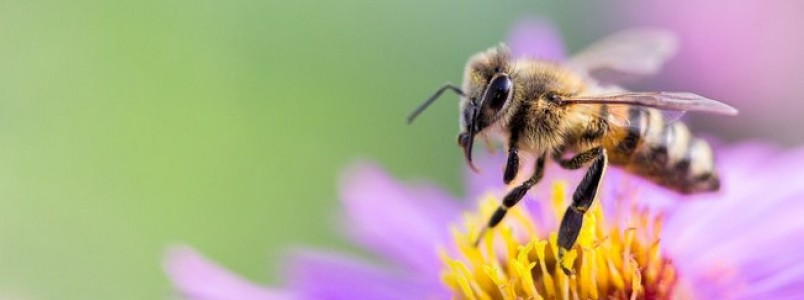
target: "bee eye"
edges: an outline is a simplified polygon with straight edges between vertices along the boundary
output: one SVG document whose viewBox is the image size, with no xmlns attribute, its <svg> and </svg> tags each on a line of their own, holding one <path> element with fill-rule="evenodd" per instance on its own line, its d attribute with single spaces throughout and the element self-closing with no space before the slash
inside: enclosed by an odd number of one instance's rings
<svg viewBox="0 0 804 300">
<path fill-rule="evenodd" d="M 554 92 L 549 92 L 545 97 L 547 100 L 556 104 L 560 104 L 561 102 L 561 97 L 557 94 Z"/>
<path fill-rule="evenodd" d="M 509 96 L 510 92 L 512 88 L 512 82 L 509 77 L 505 76 L 498 76 L 492 80 L 487 89 L 483 102 L 487 104 L 489 108 L 495 111 L 500 110 L 507 100 Z"/>
</svg>

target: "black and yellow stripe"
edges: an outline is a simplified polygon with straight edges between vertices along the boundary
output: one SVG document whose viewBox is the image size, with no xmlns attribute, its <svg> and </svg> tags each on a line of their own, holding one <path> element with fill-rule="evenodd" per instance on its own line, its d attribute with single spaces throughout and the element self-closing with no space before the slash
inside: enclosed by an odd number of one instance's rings
<svg viewBox="0 0 804 300">
<path fill-rule="evenodd" d="M 628 117 L 628 126 L 610 126 L 607 135 L 599 141 L 609 153 L 610 163 L 621 167 L 630 172 L 641 176 L 661 185 L 683 193 L 692 193 L 717 190 L 720 184 L 715 169 L 712 150 L 708 143 L 701 139 L 693 137 L 687 127 L 681 122 L 667 123 L 662 113 L 656 109 L 632 106 L 628 107 L 610 107 L 608 112 Z M 600 125 L 591 123 L 586 131 L 591 132 L 597 131 Z"/>
</svg>

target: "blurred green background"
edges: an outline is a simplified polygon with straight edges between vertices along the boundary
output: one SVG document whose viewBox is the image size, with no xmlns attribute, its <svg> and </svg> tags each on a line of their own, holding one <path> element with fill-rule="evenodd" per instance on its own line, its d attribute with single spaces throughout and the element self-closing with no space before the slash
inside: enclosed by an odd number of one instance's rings
<svg viewBox="0 0 804 300">
<path fill-rule="evenodd" d="M 0 297 L 10 295 L 25 299 L 163 299 L 172 295 L 160 265 L 165 246 L 185 242 L 239 274 L 258 282 L 279 283 L 277 262 L 285 250 L 295 245 L 349 249 L 335 228 L 337 212 L 336 184 L 339 171 L 357 159 L 376 160 L 400 178 L 428 178 L 460 195 L 462 159 L 454 140 L 457 133 L 456 97 L 451 96 L 431 108 L 413 127 L 403 124 L 406 114 L 445 81 L 459 82 L 466 58 L 505 39 L 510 26 L 522 17 L 540 15 L 554 20 L 567 38 L 568 49 L 576 49 L 622 25 L 616 8 L 592 2 L 574 5 L 538 4 L 534 1 L 503 3 L 495 1 L 320 1 L 316 3 L 294 1 L 9 1 L 0 2 Z"/>
</svg>

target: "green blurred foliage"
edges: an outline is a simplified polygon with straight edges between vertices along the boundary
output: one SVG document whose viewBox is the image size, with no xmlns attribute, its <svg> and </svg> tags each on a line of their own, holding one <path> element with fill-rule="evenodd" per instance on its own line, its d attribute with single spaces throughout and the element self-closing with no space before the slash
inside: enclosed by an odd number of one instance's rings
<svg viewBox="0 0 804 300">
<path fill-rule="evenodd" d="M 467 56 L 503 41 L 511 24 L 522 16 L 539 15 L 555 19 L 576 49 L 605 31 L 607 8 L 601 5 L 577 7 L 526 1 L 505 4 L 497 1 L 303 1 L 5 1 L 0 4 L 0 295 L 15 293 L 27 299 L 158 299 L 172 296 L 160 265 L 165 246 L 187 242 L 217 261 L 252 280 L 280 284 L 280 259 L 286 250 L 299 246 L 351 249 L 338 230 L 337 176 L 342 169 L 360 158 L 379 162 L 400 178 L 427 178 L 460 195 L 463 164 L 455 142 L 458 119 L 453 95 L 434 106 L 412 127 L 404 125 L 404 116 L 444 81 L 458 82 Z"/>
</svg>

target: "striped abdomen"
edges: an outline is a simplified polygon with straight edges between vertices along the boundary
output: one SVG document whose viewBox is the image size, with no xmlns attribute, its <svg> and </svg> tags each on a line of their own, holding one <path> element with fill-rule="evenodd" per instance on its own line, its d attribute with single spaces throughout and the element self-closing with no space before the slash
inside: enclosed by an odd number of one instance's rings
<svg viewBox="0 0 804 300">
<path fill-rule="evenodd" d="M 715 169 L 713 153 L 708 143 L 701 139 L 693 137 L 686 126 L 682 123 L 677 121 L 668 123 L 661 112 L 655 109 L 640 107 L 603 107 L 601 109 L 613 115 L 627 116 L 630 124 L 626 127 L 609 126 L 607 137 L 603 139 L 602 144 L 607 150 L 611 164 L 619 166 L 630 172 L 646 178 L 658 184 L 686 194 L 699 192 L 712 191 L 719 189 L 719 180 Z"/>
</svg>

